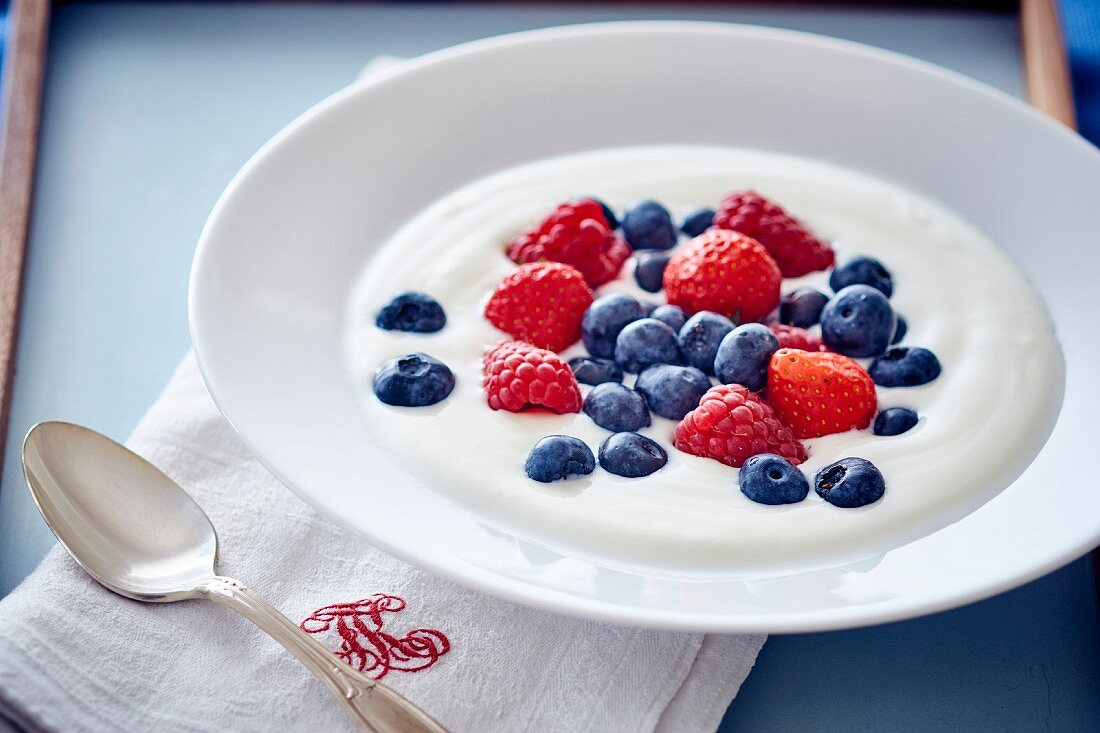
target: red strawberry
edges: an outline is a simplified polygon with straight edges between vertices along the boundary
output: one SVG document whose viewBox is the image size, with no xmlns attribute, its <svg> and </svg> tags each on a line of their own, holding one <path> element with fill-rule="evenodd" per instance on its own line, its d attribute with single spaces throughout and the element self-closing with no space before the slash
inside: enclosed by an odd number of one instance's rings
<svg viewBox="0 0 1100 733">
<path fill-rule="evenodd" d="M 771 323 L 767 325 L 775 334 L 779 343 L 779 348 L 799 349 L 809 351 L 827 351 L 820 337 L 804 329 L 784 324 Z"/>
<path fill-rule="evenodd" d="M 722 201 L 714 219 L 714 225 L 721 229 L 733 230 L 754 238 L 764 246 L 779 266 L 784 277 L 797 277 L 813 271 L 829 269 L 834 263 L 834 253 L 830 246 L 818 239 L 798 221 L 789 215 L 778 205 L 754 192 L 732 192 Z"/>
<path fill-rule="evenodd" d="M 807 459 L 805 448 L 795 437 L 791 430 L 780 422 L 767 402 L 741 385 L 714 386 L 701 398 L 699 406 L 685 416 L 675 429 L 674 447 L 689 454 L 711 458 L 731 466 L 740 467 L 749 457 L 762 453 L 773 453 L 783 456 L 796 465 Z"/>
<path fill-rule="evenodd" d="M 599 203 L 589 198 L 562 203 L 535 228 L 520 235 L 509 243 L 507 253 L 510 259 L 518 264 L 546 261 L 561 262 L 572 266 L 581 272 L 591 287 L 596 287 L 612 280 L 616 277 L 632 251 L 625 241 L 613 232 Z"/>
<path fill-rule="evenodd" d="M 569 366 L 553 352 L 537 348 L 521 341 L 504 340 L 488 348 L 483 361 L 483 386 L 490 409 L 517 412 L 527 407 L 544 407 L 559 413 L 578 412 L 581 408 L 581 395 L 578 384 Z"/>
<path fill-rule="evenodd" d="M 766 317 L 779 303 L 782 276 L 778 267 L 762 245 L 749 237 L 733 231 L 712 229 L 693 239 L 677 251 L 670 259 L 664 272 L 663 281 L 668 303 L 681 307 L 689 316 L 704 309 L 737 318 L 740 322 L 759 321 Z"/>
<path fill-rule="evenodd" d="M 594 298 L 581 273 L 566 264 L 544 262 L 522 265 L 504 278 L 493 293 L 484 311 L 485 317 L 496 327 L 515 338 L 552 351 L 561 351 L 579 339 L 583 314 Z"/>
<path fill-rule="evenodd" d="M 794 349 L 780 349 L 772 356 L 768 370 L 768 399 L 780 419 L 800 438 L 810 438 L 867 427 L 876 412 L 877 400 L 874 383 L 866 371 L 855 361 L 845 356 L 830 352 L 812 352 Z"/>
</svg>

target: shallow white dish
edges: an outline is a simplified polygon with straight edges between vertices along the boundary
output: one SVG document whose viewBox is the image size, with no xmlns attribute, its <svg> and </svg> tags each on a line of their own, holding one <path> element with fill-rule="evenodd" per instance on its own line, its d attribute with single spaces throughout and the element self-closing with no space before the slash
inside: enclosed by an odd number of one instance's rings
<svg viewBox="0 0 1100 733">
<path fill-rule="evenodd" d="M 191 327 L 202 371 L 219 406 L 259 458 L 290 487 L 322 512 L 396 555 L 457 582 L 533 606 L 614 622 L 706 631 L 810 631 L 880 622 L 931 612 L 991 595 L 1047 572 L 1090 549 L 1100 538 L 1100 503 L 1087 453 L 1100 400 L 1093 367 L 1099 357 L 1088 314 L 1100 313 L 1100 291 L 1091 284 L 1100 211 L 1092 202 L 1100 186 L 1100 154 L 1085 142 L 1000 93 L 935 67 L 870 48 L 803 34 L 731 25 L 663 22 L 595 25 L 524 33 L 460 46 L 418 59 L 340 92 L 298 119 L 260 151 L 232 182 L 210 217 L 197 251 L 189 294 Z M 953 525 L 875 558 L 851 565 L 789 573 L 713 576 L 613 569 L 595 559 L 549 549 L 459 508 L 398 466 L 369 439 L 356 391 L 345 365 L 344 318 L 355 278 L 374 249 L 409 217 L 447 191 L 488 173 L 533 159 L 590 148 L 659 143 L 715 144 L 777 150 L 833 162 L 885 178 L 945 203 L 1008 251 L 1044 296 L 1064 346 L 1067 367 L 1065 404 L 1050 440 L 1033 464 L 1002 494 Z"/>
</svg>

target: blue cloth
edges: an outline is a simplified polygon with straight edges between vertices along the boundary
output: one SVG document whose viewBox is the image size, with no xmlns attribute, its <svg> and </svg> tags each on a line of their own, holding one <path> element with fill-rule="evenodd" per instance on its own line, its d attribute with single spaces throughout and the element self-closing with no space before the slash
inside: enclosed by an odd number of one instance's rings
<svg viewBox="0 0 1100 733">
<path fill-rule="evenodd" d="M 1100 3 L 1096 0 L 1060 0 L 1065 38 L 1070 64 L 1079 129 L 1081 134 L 1096 144 L 1100 145 Z"/>
</svg>

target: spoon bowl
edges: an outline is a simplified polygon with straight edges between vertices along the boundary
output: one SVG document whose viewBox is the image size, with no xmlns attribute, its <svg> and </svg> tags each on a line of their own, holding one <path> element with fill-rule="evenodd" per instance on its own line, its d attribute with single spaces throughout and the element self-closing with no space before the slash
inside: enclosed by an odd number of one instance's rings
<svg viewBox="0 0 1100 733">
<path fill-rule="evenodd" d="M 23 468 L 35 502 L 60 542 L 89 574 L 112 591 L 137 600 L 163 602 L 198 597 L 200 589 L 215 576 L 217 537 L 213 524 L 195 501 L 180 486 L 140 456 L 99 433 L 77 425 L 61 422 L 44 422 L 33 427 L 24 439 Z"/>
</svg>

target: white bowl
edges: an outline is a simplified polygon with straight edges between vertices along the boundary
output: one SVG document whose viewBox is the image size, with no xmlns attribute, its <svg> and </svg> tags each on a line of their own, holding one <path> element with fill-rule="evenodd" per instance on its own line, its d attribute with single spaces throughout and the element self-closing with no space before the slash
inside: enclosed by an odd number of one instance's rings
<svg viewBox="0 0 1100 733">
<path fill-rule="evenodd" d="M 1095 238 L 1100 228 L 1100 155 L 1089 144 L 1005 95 L 937 67 L 860 45 L 792 32 L 709 23 L 646 22 L 590 25 L 523 33 L 467 44 L 425 56 L 357 84 L 314 107 L 276 136 L 240 172 L 217 203 L 200 240 L 190 286 L 190 325 L 203 374 L 219 406 L 257 456 L 294 491 L 326 515 L 396 556 L 464 585 L 532 606 L 624 624 L 719 632 L 820 630 L 888 621 L 936 611 L 991 595 L 1043 574 L 1089 550 L 1100 540 L 1100 499 L 1088 445 L 1096 444 L 1100 399 L 1094 319 L 1100 315 Z M 1018 480 L 995 499 L 949 527 L 862 563 L 788 574 L 702 580 L 640 570 L 628 572 L 549 549 L 458 508 L 391 460 L 369 441 L 356 389 L 345 367 L 343 324 L 353 283 L 368 257 L 402 222 L 445 192 L 485 174 L 526 161 L 584 149 L 659 143 L 719 144 L 776 150 L 834 162 L 882 177 L 939 200 L 990 235 L 1017 261 L 1046 299 L 1066 354 L 1066 399 L 1055 429 L 1040 455 Z"/>
</svg>

